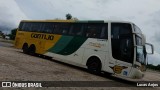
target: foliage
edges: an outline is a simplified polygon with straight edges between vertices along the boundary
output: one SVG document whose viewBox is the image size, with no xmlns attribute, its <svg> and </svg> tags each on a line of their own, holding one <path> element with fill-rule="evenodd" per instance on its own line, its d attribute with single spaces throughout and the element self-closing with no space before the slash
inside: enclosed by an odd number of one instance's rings
<svg viewBox="0 0 160 90">
<path fill-rule="evenodd" d="M 72 15 L 68 13 L 67 15 L 66 13 L 66 19 L 68 20 L 72 19 Z"/>
<path fill-rule="evenodd" d="M 9 34 L 9 36 L 11 40 L 15 40 L 16 32 L 17 32 L 17 28 L 11 30 L 11 34 Z"/>
<path fill-rule="evenodd" d="M 0 36 L 3 38 L 5 38 L 5 36 L 3 32 L 1 30 L 0 32 Z"/>
<path fill-rule="evenodd" d="M 149 64 L 148 63 L 147 68 L 160 71 L 160 64 L 156 66 L 152 65 L 153 64 Z"/>
</svg>

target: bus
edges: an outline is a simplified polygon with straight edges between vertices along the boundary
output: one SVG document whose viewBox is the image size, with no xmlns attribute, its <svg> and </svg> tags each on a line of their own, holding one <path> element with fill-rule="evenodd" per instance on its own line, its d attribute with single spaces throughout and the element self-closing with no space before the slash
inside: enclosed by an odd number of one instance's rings
<svg viewBox="0 0 160 90">
<path fill-rule="evenodd" d="M 34 55 L 35 53 L 51 57 L 55 60 L 88 69 L 91 73 L 100 73 L 104 72 L 128 78 L 139 79 L 144 77 L 144 73 L 146 69 L 147 61 L 147 54 L 153 54 L 153 45 L 148 43 L 147 44 L 152 52 L 147 52 L 146 45 L 146 40 L 144 35 L 141 31 L 139 27 L 134 24 L 134 23 L 126 21 L 115 21 L 107 20 L 109 21 L 99 20 L 80 20 L 76 21 L 72 20 L 22 20 L 19 25 L 19 27 L 17 30 L 15 41 L 15 47 L 23 50 L 24 53 Z"/>
</svg>

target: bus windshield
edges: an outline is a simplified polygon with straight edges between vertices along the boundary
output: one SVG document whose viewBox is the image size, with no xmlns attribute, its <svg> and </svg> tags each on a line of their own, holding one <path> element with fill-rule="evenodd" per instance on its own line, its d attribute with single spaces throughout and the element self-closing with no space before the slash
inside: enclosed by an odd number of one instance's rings
<svg viewBox="0 0 160 90">
<path fill-rule="evenodd" d="M 142 37 L 142 33 L 140 29 L 140 28 L 135 25 L 134 24 L 134 29 L 136 34 L 135 39 L 136 37 L 135 41 L 136 39 L 136 61 L 142 64 L 142 65 L 146 65 L 146 51 L 145 47 L 142 42 L 143 42 L 142 39 L 143 35 Z"/>
<path fill-rule="evenodd" d="M 142 34 L 142 32 L 139 27 L 134 24 L 134 31 L 137 33 Z"/>
<path fill-rule="evenodd" d="M 145 57 L 144 48 L 143 46 L 137 46 L 136 49 L 136 60 L 142 64 L 143 65 L 147 64 L 146 63 Z"/>
</svg>

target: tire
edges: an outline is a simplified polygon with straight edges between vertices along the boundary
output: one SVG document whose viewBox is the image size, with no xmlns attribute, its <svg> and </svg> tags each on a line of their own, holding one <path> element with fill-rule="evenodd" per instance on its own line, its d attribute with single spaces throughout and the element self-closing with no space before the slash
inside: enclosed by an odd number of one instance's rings
<svg viewBox="0 0 160 90">
<path fill-rule="evenodd" d="M 35 45 L 32 44 L 29 48 L 29 52 L 28 50 L 29 54 L 34 56 L 36 51 L 36 49 Z"/>
<path fill-rule="evenodd" d="M 29 52 L 28 48 L 28 44 L 25 43 L 22 48 L 23 52 L 23 53 L 28 54 L 28 50 Z"/>
<path fill-rule="evenodd" d="M 96 58 L 93 58 L 89 60 L 87 64 L 88 69 L 90 73 L 96 74 L 100 74 L 101 72 L 101 64 L 100 60 Z"/>
</svg>

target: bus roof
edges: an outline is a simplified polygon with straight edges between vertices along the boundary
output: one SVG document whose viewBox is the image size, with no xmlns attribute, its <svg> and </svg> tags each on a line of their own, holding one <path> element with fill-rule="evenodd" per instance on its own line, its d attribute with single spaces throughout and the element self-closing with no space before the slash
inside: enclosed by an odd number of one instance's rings
<svg viewBox="0 0 160 90">
<path fill-rule="evenodd" d="M 113 22 L 126 23 L 132 23 L 132 22 L 120 20 L 23 20 L 20 22 L 69 22 L 82 23 L 104 23 Z"/>
</svg>

